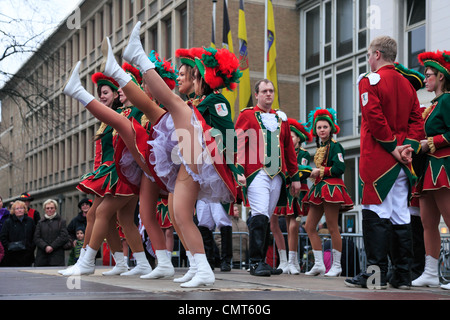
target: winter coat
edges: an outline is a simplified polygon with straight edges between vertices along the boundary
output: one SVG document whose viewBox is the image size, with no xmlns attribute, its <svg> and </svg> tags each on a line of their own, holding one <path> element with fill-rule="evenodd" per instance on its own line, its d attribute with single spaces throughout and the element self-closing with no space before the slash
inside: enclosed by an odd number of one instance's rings
<svg viewBox="0 0 450 320">
<path fill-rule="evenodd" d="M 35 228 L 34 220 L 25 215 L 21 221 L 15 214 L 11 214 L 9 219 L 4 222 L 0 235 L 0 241 L 1 241 L 5 251 L 5 256 L 1 265 L 9 267 L 31 266 L 34 261 L 34 251 L 35 247 L 33 239 Z M 11 243 L 21 241 L 25 246 L 25 250 L 11 251 L 8 248 Z"/>
<path fill-rule="evenodd" d="M 51 219 L 45 218 L 38 223 L 34 236 L 34 241 L 36 245 L 37 249 L 35 264 L 35 266 L 64 266 L 65 262 L 65 258 L 63 246 L 68 242 L 69 238 L 65 220 L 61 218 L 59 214 L 55 218 Z M 46 253 L 45 248 L 50 245 L 54 250 L 50 253 Z"/>
<path fill-rule="evenodd" d="M 84 214 L 80 211 L 77 216 L 73 218 L 67 227 L 68 232 L 69 236 L 72 241 L 77 240 L 76 233 L 79 229 L 81 226 L 83 230 L 85 230 L 87 225 L 87 221 L 85 216 L 82 215 Z"/>
</svg>

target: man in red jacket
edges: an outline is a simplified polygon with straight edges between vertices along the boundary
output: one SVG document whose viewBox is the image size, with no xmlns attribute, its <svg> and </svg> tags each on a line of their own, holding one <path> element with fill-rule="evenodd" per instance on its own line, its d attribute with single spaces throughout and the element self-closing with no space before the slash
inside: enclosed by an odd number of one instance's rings
<svg viewBox="0 0 450 320">
<path fill-rule="evenodd" d="M 397 53 L 397 45 L 395 40 L 389 37 L 378 37 L 371 42 L 368 51 L 368 57 L 372 72 L 365 75 L 359 83 L 359 89 L 362 117 L 361 129 L 360 184 L 363 221 L 363 234 L 368 266 L 377 266 L 380 270 L 380 278 L 374 288 L 385 288 L 387 283 L 388 253 L 390 249 L 394 267 L 393 275 L 389 281 L 394 287 L 406 289 L 411 286 L 409 259 L 412 255 L 410 216 L 408 209 L 408 199 L 415 178 L 411 169 L 411 154 L 420 150 L 420 140 L 423 134 L 423 123 L 416 91 L 409 81 L 396 71 L 394 64 Z M 347 279 L 345 283 L 350 286 L 366 287 L 370 285 L 367 280 L 372 275 L 367 272 L 363 272 L 352 279 Z"/>
<path fill-rule="evenodd" d="M 290 134 L 290 129 L 286 115 L 282 112 L 273 110 L 272 105 L 274 98 L 274 87 L 271 81 L 265 79 L 258 82 L 255 87 L 255 94 L 257 101 L 257 106 L 242 110 L 237 120 L 235 128 L 238 140 L 238 163 L 244 167 L 246 182 L 246 199 L 251 209 L 251 217 L 248 222 L 249 232 L 249 242 L 250 274 L 258 276 L 270 276 L 271 268 L 264 262 L 266 245 L 265 241 L 268 224 L 274 210 L 279 201 L 285 201 L 287 197 L 280 197 L 280 193 L 286 190 L 282 188 L 288 178 L 291 182 L 291 190 L 292 194 L 299 194 L 301 186 L 296 154 Z"/>
</svg>

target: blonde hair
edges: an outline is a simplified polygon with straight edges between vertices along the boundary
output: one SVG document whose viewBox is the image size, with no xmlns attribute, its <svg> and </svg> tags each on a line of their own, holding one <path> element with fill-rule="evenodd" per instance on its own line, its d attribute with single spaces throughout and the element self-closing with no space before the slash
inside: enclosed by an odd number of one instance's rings
<svg viewBox="0 0 450 320">
<path fill-rule="evenodd" d="M 24 207 L 25 211 L 25 215 L 26 214 L 28 213 L 28 209 L 25 203 L 25 202 L 18 200 L 14 202 L 11 207 L 11 214 L 15 214 L 15 210 L 16 208 L 22 206 L 20 207 Z"/>
<path fill-rule="evenodd" d="M 388 36 L 379 36 L 372 40 L 372 41 L 369 46 L 369 50 L 373 52 L 379 50 L 382 55 L 383 59 L 389 62 L 393 62 L 396 60 L 397 54 L 397 42 L 392 38 Z"/>
<path fill-rule="evenodd" d="M 47 204 L 52 203 L 54 204 L 56 211 L 58 208 L 58 206 L 57 201 L 56 201 L 52 199 L 50 199 L 46 200 L 43 204 L 43 207 L 44 211 Z"/>
</svg>

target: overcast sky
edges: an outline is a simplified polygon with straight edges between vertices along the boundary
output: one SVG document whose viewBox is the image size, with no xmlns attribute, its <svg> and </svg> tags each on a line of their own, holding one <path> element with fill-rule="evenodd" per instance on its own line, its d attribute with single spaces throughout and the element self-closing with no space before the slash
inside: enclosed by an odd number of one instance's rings
<svg viewBox="0 0 450 320">
<path fill-rule="evenodd" d="M 51 35 L 55 28 L 67 18 L 78 6 L 82 2 L 79 0 L 0 0 L 0 57 L 5 52 L 6 46 L 10 46 L 11 42 L 10 37 L 3 34 L 13 35 L 18 43 L 23 43 L 36 35 L 40 35 L 36 40 L 31 43 L 31 47 L 38 48 L 40 43 Z M 14 54 L 0 62 L 0 70 L 12 73 L 16 72 L 22 65 L 29 58 L 30 54 Z M 0 76 L 0 89 L 4 84 L 5 78 Z"/>
</svg>

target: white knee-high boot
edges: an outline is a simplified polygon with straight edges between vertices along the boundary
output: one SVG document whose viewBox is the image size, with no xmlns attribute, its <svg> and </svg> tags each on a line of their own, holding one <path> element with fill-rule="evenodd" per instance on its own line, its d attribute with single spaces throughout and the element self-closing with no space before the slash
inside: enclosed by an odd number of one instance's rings
<svg viewBox="0 0 450 320">
<path fill-rule="evenodd" d="M 289 251 L 289 255 L 288 266 L 289 273 L 295 275 L 300 273 L 300 268 L 298 260 L 298 255 L 297 251 Z"/>
<path fill-rule="evenodd" d="M 332 251 L 333 262 L 331 267 L 329 270 L 325 275 L 327 277 L 339 277 L 342 272 L 341 263 L 341 252 L 338 251 L 334 249 Z"/>
<path fill-rule="evenodd" d="M 322 275 L 324 274 L 326 270 L 323 259 L 323 254 L 321 250 L 313 250 L 314 257 L 315 261 L 313 268 L 308 272 L 305 273 L 305 275 L 312 276 Z"/>
<path fill-rule="evenodd" d="M 289 273 L 288 262 L 287 257 L 286 250 L 278 250 L 280 261 L 279 266 L 278 264 L 278 269 L 284 270 L 283 271 L 284 275 L 285 274 Z"/>
<path fill-rule="evenodd" d="M 67 267 L 69 268 L 63 269 L 58 271 L 59 274 L 64 275 L 64 273 L 70 272 L 70 270 L 71 270 L 80 263 L 85 253 L 88 246 L 85 248 L 81 248 L 79 257 L 77 261 L 74 265 Z"/>
<path fill-rule="evenodd" d="M 140 38 L 140 31 L 141 23 L 139 20 L 133 29 L 131 35 L 130 33 L 129 41 L 127 46 L 124 50 L 123 55 L 124 60 L 128 62 L 137 66 L 141 72 L 143 74 L 150 69 L 156 68 L 155 67 L 154 63 L 150 61 L 142 46 Z"/>
<path fill-rule="evenodd" d="M 195 275 L 197 271 L 197 267 L 194 258 L 190 252 L 191 251 L 186 251 L 186 254 L 188 258 L 189 264 L 189 268 L 186 274 L 183 276 L 179 278 L 175 278 L 173 281 L 177 283 L 181 283 L 190 281 Z"/>
<path fill-rule="evenodd" d="M 86 275 L 93 274 L 95 271 L 95 259 L 97 252 L 97 250 L 95 250 L 89 247 L 87 247 L 84 255 L 79 264 L 74 265 L 71 269 L 62 274 L 65 276 L 82 275 Z"/>
<path fill-rule="evenodd" d="M 139 276 L 150 273 L 152 270 L 152 268 L 149 263 L 147 259 L 144 251 L 140 252 L 134 252 L 133 255 L 136 261 L 136 265 L 132 270 L 119 274 L 122 276 Z"/>
<path fill-rule="evenodd" d="M 82 85 L 79 76 L 79 72 L 81 63 L 79 60 L 73 69 L 69 79 L 63 88 L 63 93 L 79 101 L 85 106 L 95 99 L 93 95 L 86 91 Z"/>
<path fill-rule="evenodd" d="M 412 286 L 419 287 L 427 286 L 430 287 L 437 287 L 439 286 L 438 263 L 438 259 L 436 259 L 428 255 L 427 254 L 425 261 L 425 267 L 424 271 L 421 276 L 413 281 L 412 282 Z"/>
<path fill-rule="evenodd" d="M 109 38 L 105 38 L 102 44 L 102 52 L 104 57 L 104 61 L 102 63 L 101 67 L 101 71 L 107 76 L 111 77 L 117 81 L 120 87 L 126 86 L 132 79 L 130 75 L 123 70 L 116 60 L 111 46 Z"/>
<path fill-rule="evenodd" d="M 206 254 L 196 253 L 198 254 L 194 254 L 194 259 L 197 266 L 197 272 L 193 278 L 189 281 L 181 284 L 180 286 L 184 288 L 190 288 L 202 286 L 212 285 L 215 281 L 215 277 L 213 272 L 206 257 Z"/>
<path fill-rule="evenodd" d="M 104 276 L 108 276 L 119 275 L 122 273 L 126 272 L 129 270 L 128 266 L 125 261 L 123 252 L 118 251 L 113 254 L 114 262 L 115 260 L 115 265 L 113 269 L 102 273 Z"/>
<path fill-rule="evenodd" d="M 168 250 L 156 250 L 155 253 L 157 257 L 157 266 L 154 270 L 147 274 L 141 276 L 140 278 L 143 279 L 151 279 L 166 278 L 171 277 L 174 275 L 175 271 L 171 261 L 168 256 L 167 251 Z"/>
</svg>

